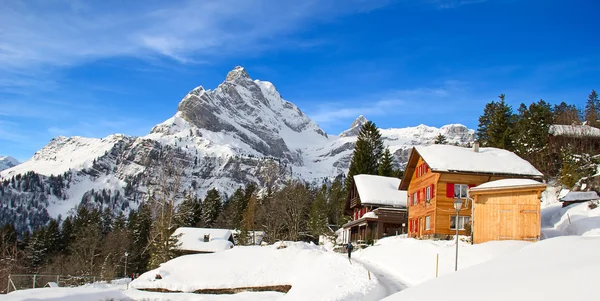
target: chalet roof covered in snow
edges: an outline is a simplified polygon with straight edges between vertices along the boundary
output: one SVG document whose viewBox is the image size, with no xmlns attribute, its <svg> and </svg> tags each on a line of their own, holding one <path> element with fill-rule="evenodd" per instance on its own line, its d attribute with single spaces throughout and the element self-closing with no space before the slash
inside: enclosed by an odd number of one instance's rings
<svg viewBox="0 0 600 301">
<path fill-rule="evenodd" d="M 191 227 L 180 227 L 175 230 L 172 236 L 176 236 L 180 235 L 178 239 L 179 245 L 176 249 L 184 251 L 207 252 L 217 252 L 227 250 L 233 248 L 232 237 L 232 231 L 225 229 L 195 228 Z M 205 235 L 208 235 L 208 241 L 205 241 Z"/>
<path fill-rule="evenodd" d="M 381 205 L 397 207 L 406 207 L 407 191 L 398 190 L 401 180 L 394 177 L 390 177 L 371 175 L 366 175 L 362 174 L 354 176 L 354 181 L 362 204 L 366 204 Z"/>
<path fill-rule="evenodd" d="M 571 202 L 576 201 L 585 201 L 596 200 L 600 199 L 599 195 L 594 191 L 590 191 L 586 192 L 582 191 L 571 191 L 568 193 L 563 197 L 558 200 L 563 201 Z"/>
<path fill-rule="evenodd" d="M 470 189 L 471 191 L 492 190 L 497 190 L 515 188 L 515 189 L 520 188 L 536 188 L 545 189 L 546 185 L 537 181 L 530 179 L 501 179 L 503 180 L 498 180 L 484 183 L 480 185 Z"/>
<path fill-rule="evenodd" d="M 578 137 L 582 138 L 587 137 L 600 138 L 600 129 L 586 125 L 551 125 L 549 128 L 549 134 L 553 136 Z"/>
</svg>

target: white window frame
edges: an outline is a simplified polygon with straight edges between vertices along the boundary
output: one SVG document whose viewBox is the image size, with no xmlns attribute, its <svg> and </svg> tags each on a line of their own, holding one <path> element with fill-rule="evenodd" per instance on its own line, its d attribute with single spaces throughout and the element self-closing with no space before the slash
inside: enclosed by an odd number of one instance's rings
<svg viewBox="0 0 600 301">
<path fill-rule="evenodd" d="M 429 230 L 431 229 L 430 220 L 430 216 L 426 216 L 425 219 L 425 230 Z"/>
<path fill-rule="evenodd" d="M 418 192 L 414 192 L 416 193 L 413 193 L 413 200 L 412 205 L 416 205 L 418 201 Z"/>
<path fill-rule="evenodd" d="M 429 201 L 431 200 L 431 186 L 427 186 L 426 189 L 426 200 Z"/>
<path fill-rule="evenodd" d="M 468 191 L 469 188 L 467 184 L 454 184 L 454 198 L 467 199 Z M 464 187 L 464 195 L 462 195 L 463 189 L 462 191 L 461 187 Z M 458 192 L 458 197 L 457 194 L 457 190 Z"/>
<path fill-rule="evenodd" d="M 470 222 L 470 216 L 459 216 L 458 220 L 459 226 L 460 227 L 459 230 L 465 230 L 464 225 L 465 227 L 465 224 Z M 452 230 L 456 230 L 456 228 L 454 227 L 452 227 L 452 223 L 456 223 L 456 215 L 452 216 L 451 214 L 450 219 L 450 229 Z"/>
</svg>

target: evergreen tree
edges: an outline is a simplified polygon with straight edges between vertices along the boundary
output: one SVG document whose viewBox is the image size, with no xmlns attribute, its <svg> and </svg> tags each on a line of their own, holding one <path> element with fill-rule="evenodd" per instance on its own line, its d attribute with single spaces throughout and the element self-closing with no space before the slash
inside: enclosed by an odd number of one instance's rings
<svg viewBox="0 0 600 301">
<path fill-rule="evenodd" d="M 592 90 L 588 97 L 585 108 L 584 114 L 584 118 L 588 125 L 595 127 L 599 127 L 600 125 L 598 121 L 600 118 L 600 101 L 597 92 L 594 90 Z"/>
<path fill-rule="evenodd" d="M 514 128 L 515 138 L 514 145 L 515 151 L 518 155 L 527 160 L 537 168 L 545 173 L 549 173 L 548 164 L 550 154 L 547 147 L 548 143 L 548 132 L 549 128 L 553 123 L 554 116 L 550 104 L 540 99 L 537 103 L 533 103 L 528 106 L 521 104 L 518 110 L 517 121 Z"/>
<path fill-rule="evenodd" d="M 128 227 L 131 234 L 132 243 L 130 252 L 128 259 L 128 265 L 133 273 L 142 273 L 147 271 L 149 259 L 149 251 L 148 253 L 150 232 L 152 220 L 152 213 L 150 208 L 146 203 L 142 203 L 137 211 L 130 211 Z"/>
<path fill-rule="evenodd" d="M 346 192 L 343 177 L 336 177 L 336 178 L 331 185 L 328 191 L 327 200 L 327 204 L 329 208 L 329 222 L 336 225 L 341 226 L 347 222 L 347 218 L 344 214 L 347 193 Z"/>
<path fill-rule="evenodd" d="M 562 101 L 559 105 L 555 105 L 553 109 L 554 116 L 553 121 L 554 119 L 554 124 L 562 125 L 566 125 L 581 124 L 581 113 L 577 107 L 573 105 L 569 105 Z"/>
<path fill-rule="evenodd" d="M 385 176 L 389 177 L 393 176 L 393 157 L 391 153 L 388 148 L 385 148 L 381 158 L 378 170 L 378 174 L 381 176 Z"/>
<path fill-rule="evenodd" d="M 47 242 L 45 238 L 46 235 L 44 227 L 40 227 L 33 232 L 25 249 L 25 260 L 29 268 L 29 273 L 37 273 L 39 270 L 47 261 L 49 251 L 49 247 Z"/>
<path fill-rule="evenodd" d="M 175 219 L 176 224 L 180 227 L 193 227 L 197 226 L 200 221 L 202 217 L 201 212 L 202 208 L 202 204 L 199 203 L 197 198 L 187 195 L 184 200 L 178 207 L 177 213 Z"/>
<path fill-rule="evenodd" d="M 60 236 L 60 247 L 59 249 L 68 254 L 69 246 L 74 239 L 74 230 L 72 220 L 73 219 L 69 216 L 62 222 Z"/>
<path fill-rule="evenodd" d="M 486 104 L 483 115 L 479 119 L 479 125 L 477 133 L 479 142 L 484 146 L 501 148 L 509 150 L 513 149 L 512 143 L 513 139 L 512 138 L 513 134 L 512 129 L 515 119 L 513 115 L 512 109 L 505 101 L 505 94 L 499 95 L 500 101 Z"/>
<path fill-rule="evenodd" d="M 346 181 L 347 189 L 351 187 L 354 175 L 365 174 L 377 175 L 378 173 L 379 163 L 383 153 L 384 147 L 380 132 L 374 123 L 368 120 L 366 123 L 362 125 L 359 133 L 351 161 L 348 174 Z"/>
<path fill-rule="evenodd" d="M 435 144 L 448 144 L 447 138 L 443 135 L 440 132 L 436 137 L 434 143 Z"/>
<path fill-rule="evenodd" d="M 58 221 L 54 219 L 50 219 L 48 223 L 45 228 L 45 242 L 48 248 L 48 253 L 52 255 L 57 253 L 61 251 L 61 235 Z"/>
<path fill-rule="evenodd" d="M 220 195 L 218 191 L 214 188 L 210 189 L 207 194 L 207 195 L 202 205 L 202 221 L 204 226 L 210 228 L 214 225 L 221 211 L 221 207 L 222 203 Z"/>
<path fill-rule="evenodd" d="M 112 231 L 113 221 L 113 215 L 109 207 L 106 207 L 102 212 L 101 218 L 102 220 L 102 234 L 105 235 Z"/>
<path fill-rule="evenodd" d="M 394 169 L 393 172 L 393 177 L 395 177 L 401 179 L 402 179 L 402 178 L 404 174 L 404 170 L 398 169 Z"/>
<path fill-rule="evenodd" d="M 318 192 L 316 198 L 311 207 L 308 224 L 308 229 L 312 236 L 318 239 L 320 235 L 326 234 L 327 224 L 327 205 L 326 200 L 328 192 L 328 189 L 326 185 L 322 185 L 321 189 Z"/>
<path fill-rule="evenodd" d="M 234 193 L 230 199 L 229 204 L 233 210 L 231 218 L 231 224 L 233 229 L 240 229 L 243 217 L 243 214 L 246 209 L 248 202 L 245 192 L 242 188 L 238 188 Z"/>
</svg>

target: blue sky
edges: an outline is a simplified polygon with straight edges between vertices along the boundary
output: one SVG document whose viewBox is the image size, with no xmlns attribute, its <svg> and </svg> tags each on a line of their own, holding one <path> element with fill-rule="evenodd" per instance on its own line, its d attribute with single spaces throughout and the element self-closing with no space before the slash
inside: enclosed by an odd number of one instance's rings
<svg viewBox="0 0 600 301">
<path fill-rule="evenodd" d="M 582 107 L 591 89 L 600 89 L 600 47 L 597 12 L 600 4 L 593 0 L 556 1 L 478 0 L 316 0 L 294 1 L 269 0 L 169 1 L 0 1 L 0 155 L 10 155 L 24 161 L 56 135 L 102 137 L 115 133 L 146 135 L 152 127 L 173 115 L 181 98 L 194 87 L 215 88 L 236 65 L 243 65 L 253 78 L 272 81 L 284 98 L 296 104 L 328 133 L 336 134 L 348 127 L 360 113 L 383 128 L 461 123 L 474 129 L 485 104 L 504 92 L 515 110 L 521 102 L 529 103 L 542 99 L 555 103 L 562 101 Z"/>
</svg>

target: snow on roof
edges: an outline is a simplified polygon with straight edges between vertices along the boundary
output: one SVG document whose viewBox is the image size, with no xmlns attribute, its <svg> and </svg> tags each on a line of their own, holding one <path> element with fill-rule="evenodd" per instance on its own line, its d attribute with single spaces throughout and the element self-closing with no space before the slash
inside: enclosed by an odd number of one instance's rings
<svg viewBox="0 0 600 301">
<path fill-rule="evenodd" d="M 415 146 L 416 150 L 433 171 L 474 172 L 492 174 L 500 174 L 523 175 L 539 177 L 544 175 L 527 161 L 509 151 L 496 148 L 480 148 L 477 153 L 473 149 L 456 146 L 435 144 L 427 146 Z"/>
<path fill-rule="evenodd" d="M 471 191 L 506 188 L 515 187 L 529 187 L 527 186 L 534 187 L 536 186 L 544 188 L 545 184 L 539 182 L 531 179 L 501 179 L 503 180 L 498 180 L 484 183 L 478 186 L 471 189 Z"/>
<path fill-rule="evenodd" d="M 367 204 L 386 205 L 396 207 L 406 207 L 407 192 L 398 189 L 401 180 L 397 178 L 381 176 L 360 174 L 362 175 L 354 175 L 354 181 L 362 204 Z"/>
<path fill-rule="evenodd" d="M 229 240 L 232 235 L 232 231 L 224 229 L 194 228 L 190 227 L 180 227 L 175 230 L 173 236 L 181 235 L 178 240 L 179 244 L 177 248 L 179 250 L 206 252 L 217 252 L 227 250 L 233 247 L 233 245 Z M 209 235 L 209 241 L 205 243 L 204 238 L 205 235 Z"/>
<path fill-rule="evenodd" d="M 568 193 L 563 197 L 558 200 L 563 201 L 583 201 L 596 200 L 600 199 L 600 198 L 596 192 L 594 191 L 582 192 L 584 191 L 571 191 Z"/>
<path fill-rule="evenodd" d="M 586 125 L 551 125 L 549 128 L 549 134 L 555 136 L 580 137 L 593 137 L 600 138 L 600 129 L 596 128 Z"/>
</svg>

